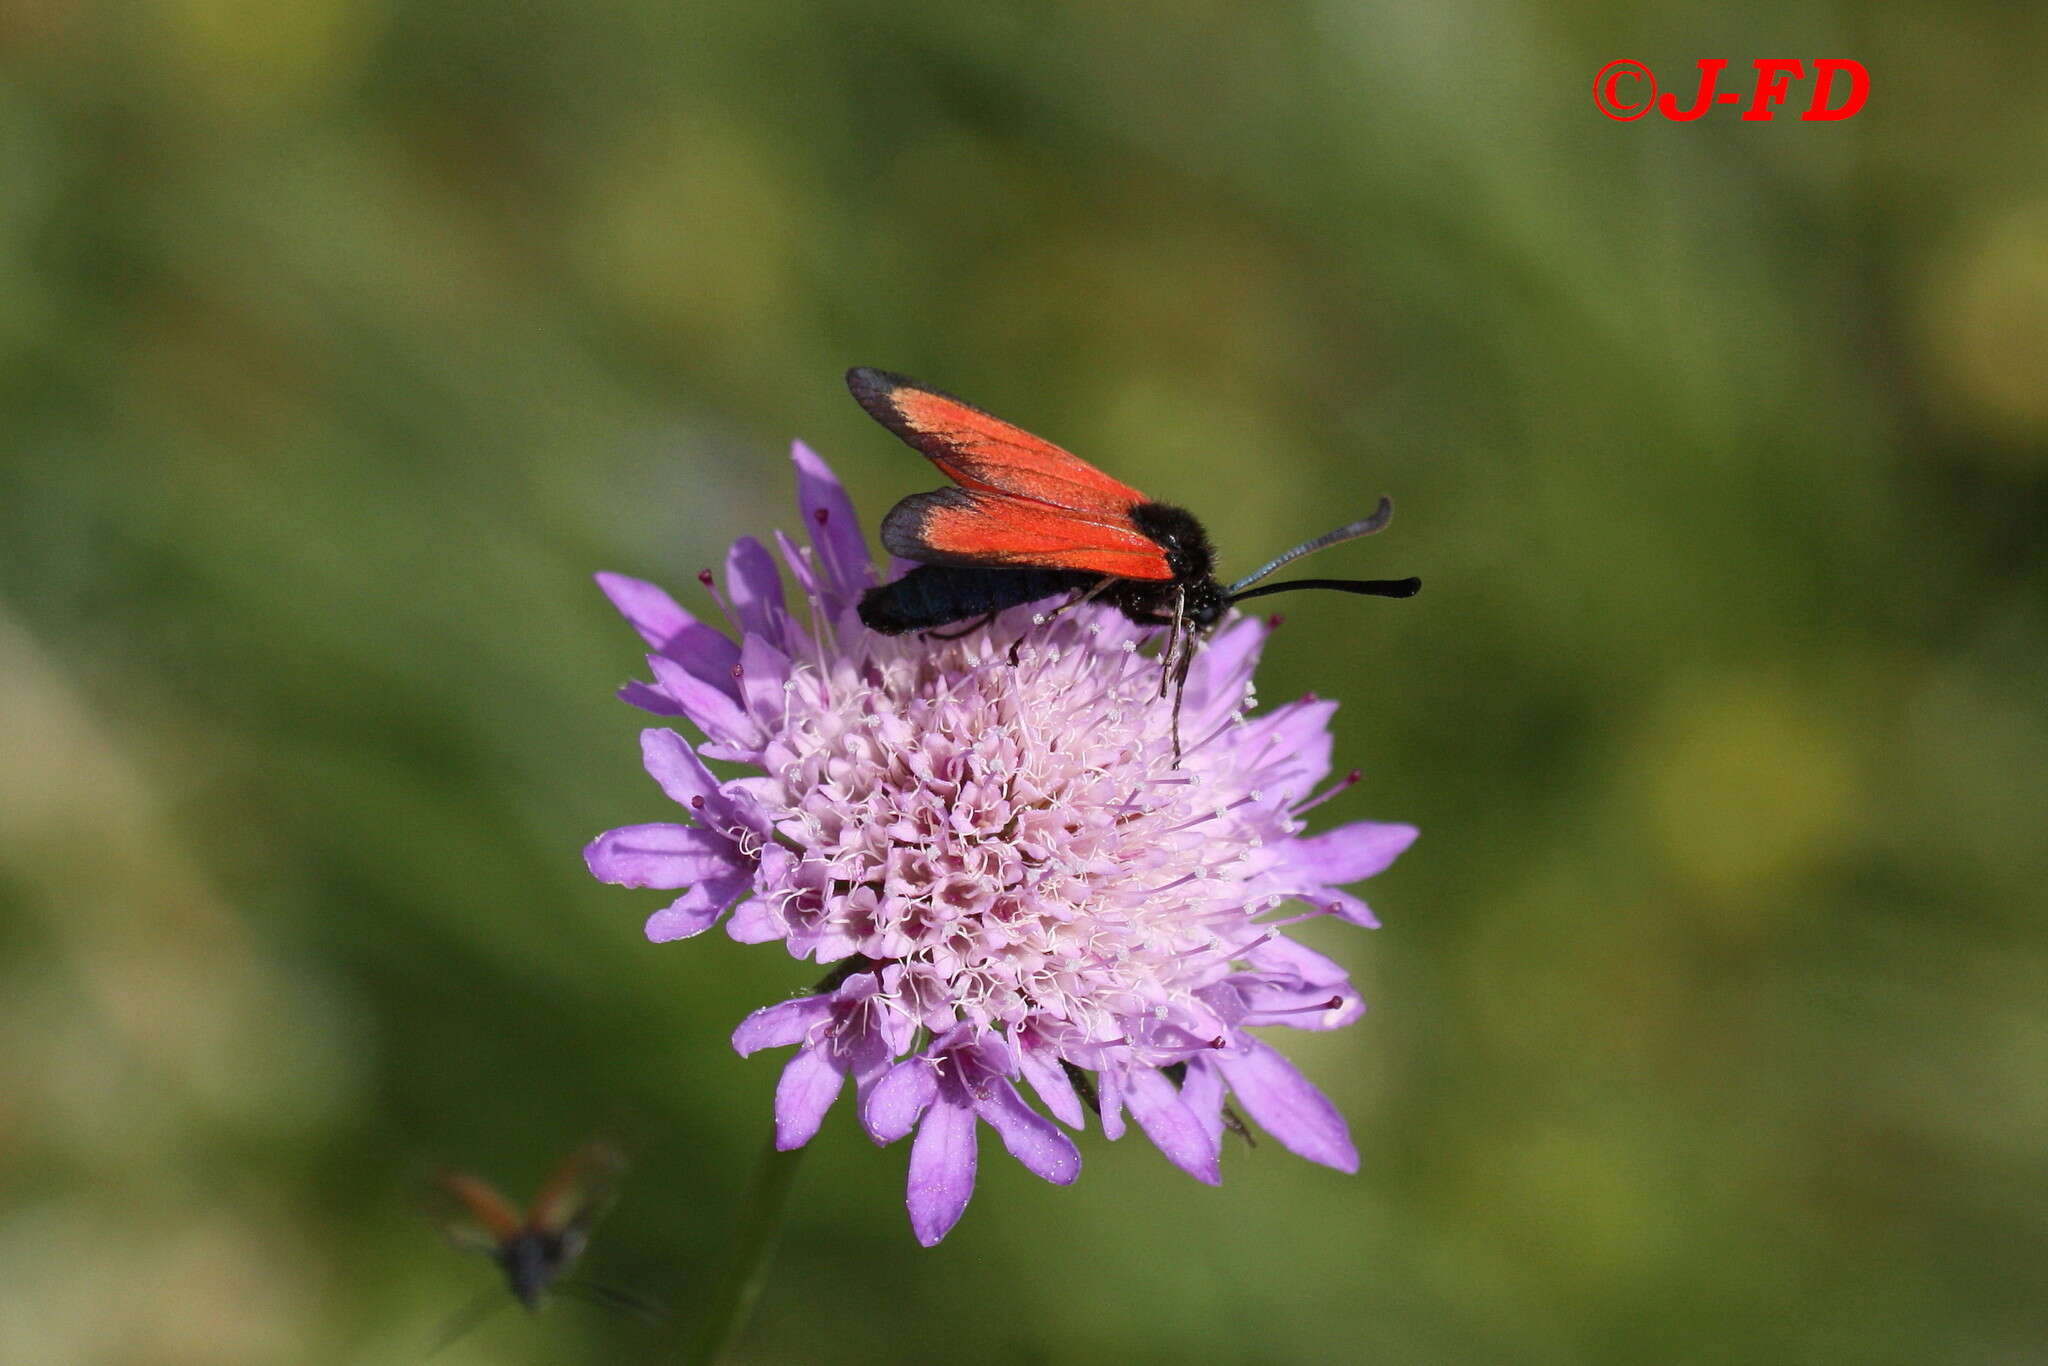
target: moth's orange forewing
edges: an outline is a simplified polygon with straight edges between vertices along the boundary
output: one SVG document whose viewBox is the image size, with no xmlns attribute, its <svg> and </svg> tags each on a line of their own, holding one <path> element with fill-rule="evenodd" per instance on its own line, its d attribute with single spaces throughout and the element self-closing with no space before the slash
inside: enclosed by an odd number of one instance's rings
<svg viewBox="0 0 2048 1366">
<path fill-rule="evenodd" d="M 1083 571 L 1122 578 L 1165 581 L 1174 577 L 1160 546 L 1135 531 L 1019 498 L 955 487 L 903 498 L 883 522 L 882 542 L 893 553 L 922 563 L 991 566 L 1025 566 Z"/>
<path fill-rule="evenodd" d="M 1082 571 L 1125 579 L 1167 581 L 1175 577 L 1164 548 L 1134 525 L 1130 510 L 1151 500 L 1059 447 L 968 404 L 877 370 L 859 369 L 849 374 L 849 386 L 864 409 L 943 471 L 958 487 L 904 499 L 883 523 L 882 540 L 890 552 L 928 564 L 1019 566 Z"/>
<path fill-rule="evenodd" d="M 524 1222 L 518 1210 L 494 1188 L 480 1179 L 466 1172 L 447 1170 L 435 1174 L 434 1184 L 452 1203 L 451 1216 L 440 1220 L 452 1239 L 466 1245 L 487 1244 L 491 1249 L 507 1244 L 522 1233 Z"/>
</svg>

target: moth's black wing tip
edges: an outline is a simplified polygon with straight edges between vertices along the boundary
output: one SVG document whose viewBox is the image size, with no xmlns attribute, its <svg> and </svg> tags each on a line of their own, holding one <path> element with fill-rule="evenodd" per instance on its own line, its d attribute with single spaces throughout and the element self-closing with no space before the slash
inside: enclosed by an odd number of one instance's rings
<svg viewBox="0 0 2048 1366">
<path fill-rule="evenodd" d="M 855 366 L 846 371 L 845 381 L 849 391 L 860 405 L 879 421 L 907 439 L 931 435 L 911 423 L 899 409 L 897 395 L 902 392 L 938 399 L 997 422 L 1003 421 L 979 406 L 956 395 L 900 373 L 864 366 Z"/>
<path fill-rule="evenodd" d="M 903 559 L 929 564 L 980 565 L 991 561 L 938 550 L 931 546 L 925 535 L 926 518 L 935 510 L 973 507 L 977 500 L 970 491 L 957 487 L 948 487 L 907 496 L 898 502 L 884 517 L 880 530 L 880 542 L 888 552 Z"/>
<path fill-rule="evenodd" d="M 855 366 L 846 371 L 845 380 L 848 390 L 863 407 L 873 412 L 876 405 L 888 405 L 895 390 L 902 388 L 921 388 L 915 381 L 896 373 L 866 366 Z"/>
</svg>

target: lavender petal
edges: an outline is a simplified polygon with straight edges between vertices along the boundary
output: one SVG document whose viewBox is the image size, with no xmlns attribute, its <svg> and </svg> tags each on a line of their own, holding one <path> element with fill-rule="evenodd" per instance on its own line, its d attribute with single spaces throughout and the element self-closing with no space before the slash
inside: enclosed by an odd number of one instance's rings
<svg viewBox="0 0 2048 1366">
<path fill-rule="evenodd" d="M 843 1088 L 846 1073 L 834 1066 L 821 1047 L 805 1047 L 798 1052 L 785 1067 L 778 1082 L 774 1105 L 776 1148 L 787 1151 L 805 1146 L 817 1132 L 825 1116 Z"/>
<path fill-rule="evenodd" d="M 1126 1130 L 1123 1115 L 1124 1099 L 1121 1085 L 1114 1068 L 1106 1068 L 1097 1072 L 1095 1077 L 1098 1105 L 1098 1115 L 1104 1136 L 1113 1141 L 1120 1139 Z"/>
<path fill-rule="evenodd" d="M 1201 734 L 1222 723 L 1232 710 L 1241 704 L 1268 631 L 1261 618 L 1239 617 L 1210 637 L 1195 656 L 1188 675 L 1183 703 L 1183 731 L 1189 734 Z"/>
<path fill-rule="evenodd" d="M 1330 1102 L 1281 1055 L 1264 1042 L 1247 1036 L 1243 1053 L 1218 1053 L 1216 1063 L 1246 1113 L 1288 1150 L 1308 1160 L 1346 1172 L 1356 1172 L 1359 1159 L 1342 1116 Z"/>
<path fill-rule="evenodd" d="M 1019 1045 L 1016 1050 L 1020 1070 L 1036 1095 L 1057 1118 L 1076 1130 L 1085 1127 L 1085 1113 L 1081 1102 L 1056 1055 L 1050 1048 L 1026 1042 Z"/>
<path fill-rule="evenodd" d="M 1183 1105 L 1220 1149 L 1223 1127 L 1222 1110 L 1225 1098 L 1225 1083 L 1220 1073 L 1207 1057 L 1198 1057 L 1190 1060 L 1182 1080 L 1179 1093 Z"/>
<path fill-rule="evenodd" d="M 1384 870 L 1414 841 L 1419 832 L 1413 825 L 1360 821 L 1295 841 L 1290 865 L 1319 885 L 1336 886 L 1364 880 Z"/>
<path fill-rule="evenodd" d="M 599 573 L 595 579 L 608 598 L 654 651 L 683 665 L 699 677 L 712 681 L 729 674 L 740 648 L 720 632 L 696 620 L 665 591 L 650 583 L 614 573 Z"/>
<path fill-rule="evenodd" d="M 761 542 L 751 537 L 742 537 L 733 544 L 727 560 L 727 590 L 745 637 L 762 637 L 774 641 L 781 641 L 786 614 L 781 577 L 772 556 Z"/>
<path fill-rule="evenodd" d="M 585 859 L 589 872 L 600 881 L 628 887 L 671 889 L 684 888 L 709 879 L 733 876 L 741 872 L 734 848 L 724 837 L 703 829 L 681 825 L 657 823 L 625 827 L 605 832 L 585 847 Z"/>
<path fill-rule="evenodd" d="M 709 739 L 728 746 L 755 748 L 760 744 L 761 734 L 735 697 L 737 682 L 728 676 L 723 686 L 714 685 L 664 655 L 649 655 L 648 662 L 658 685 L 681 709 L 684 716 L 702 730 Z"/>
<path fill-rule="evenodd" d="M 799 510 L 829 591 L 842 601 L 851 599 L 873 582 L 872 566 L 857 515 L 844 488 L 823 460 L 804 443 L 794 441 L 791 453 L 796 472 Z"/>
<path fill-rule="evenodd" d="M 790 676 L 791 662 L 788 656 L 761 636 L 749 635 L 742 650 L 740 685 L 743 703 L 757 726 L 772 730 L 780 725 L 784 714 L 785 700 L 784 684 Z"/>
<path fill-rule="evenodd" d="M 1069 1185 L 1079 1174 L 1080 1156 L 1073 1142 L 1055 1125 L 1025 1104 L 1007 1078 L 985 1078 L 975 1089 L 972 1100 L 974 1112 L 996 1130 L 1010 1155 L 1028 1170 L 1052 1184 Z"/>
<path fill-rule="evenodd" d="M 682 717 L 684 713 L 683 707 L 667 694 L 644 682 L 635 681 L 628 683 L 619 689 L 616 695 L 619 699 L 635 707 L 656 715 Z"/>
<path fill-rule="evenodd" d="M 674 636 L 696 620 L 665 591 L 652 583 L 612 572 L 600 572 L 593 577 L 612 604 L 650 647 L 659 650 Z"/>
<path fill-rule="evenodd" d="M 910 1155 L 906 1201 L 912 1229 L 920 1244 L 929 1248 L 941 1241 L 959 1219 L 971 1197 L 976 1175 L 976 1115 L 966 1103 L 942 1098 L 931 1107 L 918 1129 Z"/>
<path fill-rule="evenodd" d="M 679 734 L 666 728 L 650 727 L 641 732 L 643 766 L 668 798 L 691 813 L 723 834 L 747 822 L 695 751 Z"/>
<path fill-rule="evenodd" d="M 727 923 L 727 934 L 735 943 L 750 944 L 772 942 L 783 939 L 787 933 L 787 928 L 773 900 L 766 896 L 754 896 L 738 906 Z"/>
<path fill-rule="evenodd" d="M 666 907 L 653 913 L 646 922 L 643 933 L 650 942 L 663 943 L 694 936 L 709 928 L 746 888 L 750 879 L 745 873 L 734 877 L 711 880 L 699 883 Z"/>
<path fill-rule="evenodd" d="M 1194 1113 L 1184 1104 L 1173 1084 L 1155 1068 L 1132 1067 L 1127 1078 L 1126 1098 L 1133 1117 L 1150 1140 L 1175 1166 L 1208 1185 L 1220 1185 L 1220 1138 L 1207 1131 Z"/>
<path fill-rule="evenodd" d="M 805 1042 L 814 1028 L 831 1020 L 833 997 L 826 995 L 813 995 L 784 1001 L 758 1009 L 748 1015 L 734 1031 L 731 1042 L 736 1052 L 743 1058 L 763 1048 L 787 1046 Z"/>
<path fill-rule="evenodd" d="M 875 1142 L 886 1145 L 901 1138 L 917 1125 L 919 1115 L 932 1105 L 939 1091 L 931 1063 L 922 1056 L 914 1056 L 895 1065 L 875 1083 L 862 1103 L 861 1116 L 863 1126 Z"/>
<path fill-rule="evenodd" d="M 1380 923 L 1367 904 L 1357 897 L 1343 891 L 1325 888 L 1318 891 L 1310 898 L 1317 908 L 1341 920 L 1359 927 L 1369 929 L 1380 929 Z"/>
<path fill-rule="evenodd" d="M 1245 958 L 1255 967 L 1267 973 L 1289 977 L 1299 982 L 1313 984 L 1333 984 L 1349 982 L 1349 972 L 1329 957 L 1293 940 L 1277 936 L 1247 951 Z"/>
</svg>

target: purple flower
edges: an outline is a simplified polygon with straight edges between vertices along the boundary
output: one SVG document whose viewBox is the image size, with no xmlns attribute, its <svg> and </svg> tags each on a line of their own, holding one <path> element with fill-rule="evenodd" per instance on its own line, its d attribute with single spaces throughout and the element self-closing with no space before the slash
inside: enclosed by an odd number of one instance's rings
<svg viewBox="0 0 2048 1366">
<path fill-rule="evenodd" d="M 696 620 L 658 587 L 605 573 L 599 584 L 649 645 L 653 682 L 627 685 L 624 700 L 702 731 L 697 749 L 667 728 L 642 732 L 644 765 L 685 819 L 608 831 L 585 850 L 590 872 L 607 882 L 682 892 L 645 927 L 655 942 L 697 935 L 725 916 L 728 935 L 836 967 L 818 993 L 761 1008 L 737 1027 L 735 1049 L 795 1046 L 775 1094 L 776 1142 L 785 1150 L 807 1143 L 851 1078 L 861 1125 L 880 1144 L 913 1134 L 907 1203 L 915 1236 L 928 1246 L 944 1238 L 969 1201 L 983 1122 L 1019 1162 L 1051 1183 L 1071 1183 L 1080 1165 L 1073 1141 L 1019 1092 L 1020 1081 L 1058 1122 L 1081 1128 L 1086 1099 L 1113 1140 L 1130 1117 L 1171 1162 L 1214 1184 L 1229 1102 L 1300 1156 L 1348 1172 L 1358 1163 L 1343 1117 L 1254 1028 L 1334 1029 L 1364 1011 L 1343 967 L 1286 937 L 1287 925 L 1320 914 L 1372 928 L 1367 905 L 1337 888 L 1381 871 L 1416 837 L 1412 826 L 1361 822 L 1304 837 L 1303 814 L 1339 787 L 1315 792 L 1330 768 L 1332 703 L 1309 698 L 1255 713 L 1250 675 L 1267 631 L 1256 618 L 1230 619 L 1200 650 L 1186 686 L 1183 759 L 1177 766 L 1156 662 L 1138 651 L 1146 632 L 1109 608 L 1083 607 L 1055 618 L 1021 608 L 958 640 L 870 633 L 854 611 L 875 573 L 846 495 L 820 459 L 799 443 L 793 452 L 808 546 L 777 536 L 779 554 L 805 610 L 792 613 L 775 557 L 750 537 L 733 545 L 722 581 L 703 575 L 739 641 Z M 721 783 L 698 754 L 757 770 Z"/>
</svg>

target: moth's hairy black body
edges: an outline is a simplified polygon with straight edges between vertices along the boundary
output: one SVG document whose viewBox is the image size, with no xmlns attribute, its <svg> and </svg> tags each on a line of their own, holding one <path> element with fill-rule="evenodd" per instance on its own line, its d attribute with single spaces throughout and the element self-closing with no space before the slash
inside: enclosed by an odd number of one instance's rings
<svg viewBox="0 0 2048 1366">
<path fill-rule="evenodd" d="M 981 617 L 1034 601 L 1092 587 L 1100 581 L 1100 576 L 1080 571 L 978 566 L 920 565 L 893 582 L 866 591 L 859 604 L 860 619 L 872 630 L 891 635 L 936 628 Z"/>
<path fill-rule="evenodd" d="M 1225 589 L 1214 577 L 1215 553 L 1204 528 L 1188 511 L 1171 505 L 1149 501 L 1131 508 L 1130 517 L 1139 531 L 1162 547 L 1174 576 L 1171 581 L 1115 580 L 1102 596 L 1134 620 L 1146 624 L 1159 624 L 1173 619 L 1177 604 L 1186 621 L 1199 628 L 1207 628 L 1220 619 L 1229 604 Z"/>
<path fill-rule="evenodd" d="M 857 605 L 867 627 L 888 635 L 930 630 L 936 639 L 955 639 L 989 623 L 1005 609 L 1065 594 L 1069 598 L 1051 616 L 1091 601 L 1111 606 L 1139 625 L 1167 628 L 1160 656 L 1162 697 L 1170 687 L 1175 760 L 1180 756 L 1180 707 L 1195 649 L 1235 603 L 1269 594 L 1313 588 L 1384 597 L 1412 597 L 1421 581 L 1309 579 L 1260 584 L 1268 575 L 1306 554 L 1379 531 L 1391 515 L 1391 501 L 1382 497 L 1375 512 L 1294 547 L 1228 587 L 1215 578 L 1215 552 L 1201 524 L 1185 509 L 1153 501 L 1074 456 L 965 402 L 887 372 L 857 366 L 846 375 L 851 394 L 871 416 L 946 472 L 954 486 L 904 497 L 884 518 L 880 535 L 886 550 L 917 565 L 897 581 L 868 590 Z M 968 622 L 952 633 L 935 629 Z"/>
</svg>

